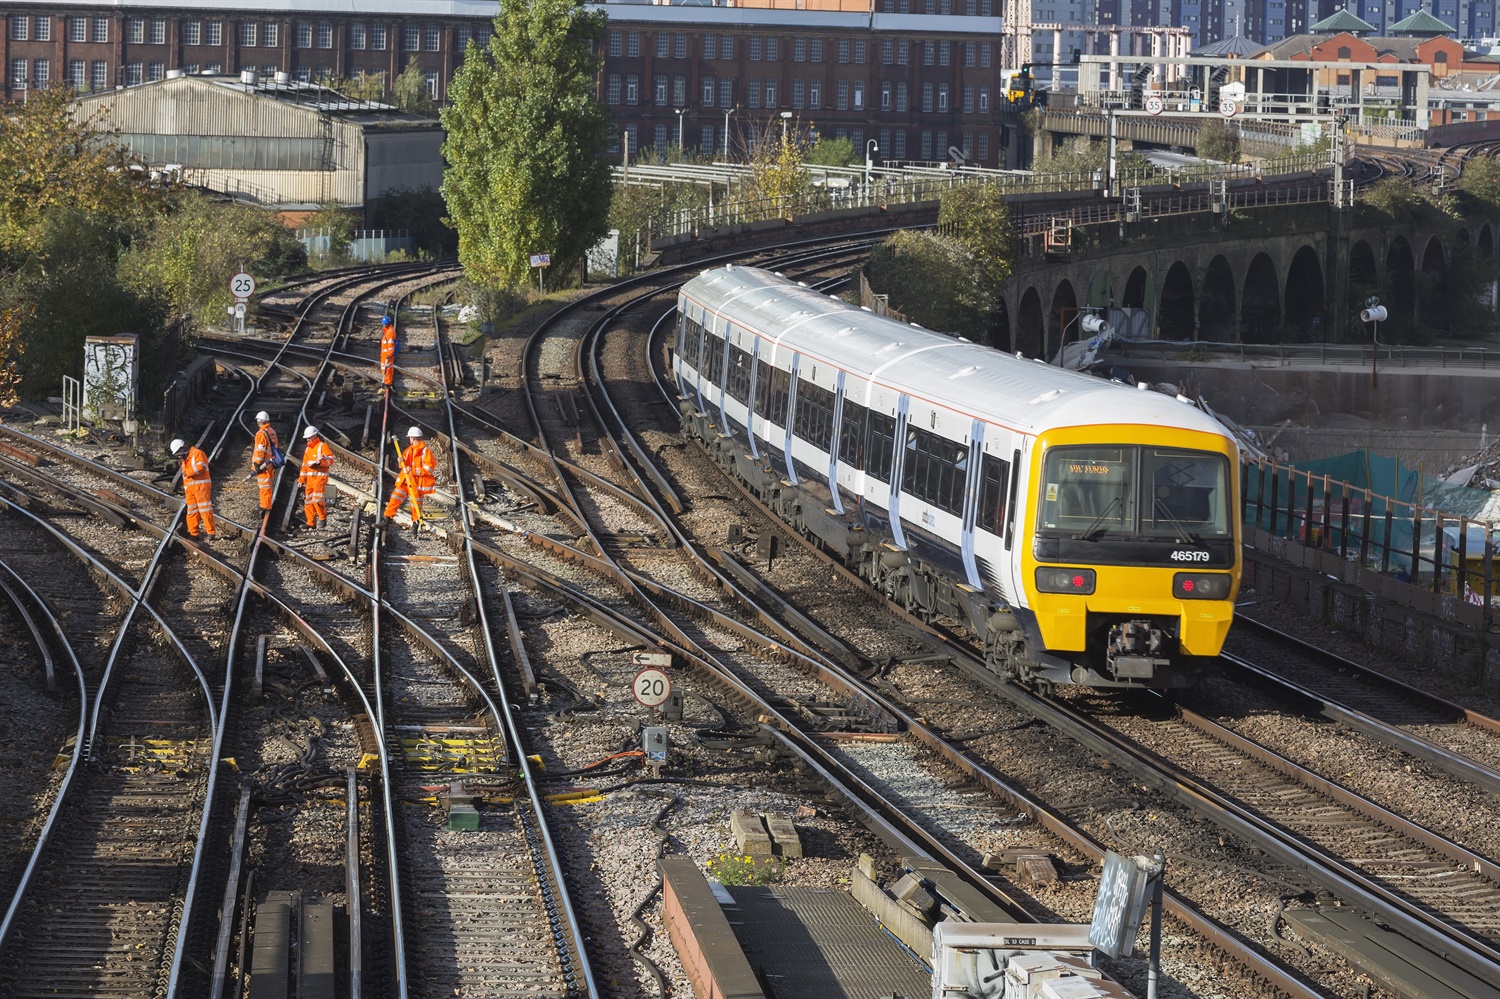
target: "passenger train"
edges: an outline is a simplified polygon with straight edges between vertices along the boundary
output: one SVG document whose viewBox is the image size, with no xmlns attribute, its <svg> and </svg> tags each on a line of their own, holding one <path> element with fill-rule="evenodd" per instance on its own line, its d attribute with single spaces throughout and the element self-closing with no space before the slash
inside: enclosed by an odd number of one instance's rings
<svg viewBox="0 0 1500 999">
<path fill-rule="evenodd" d="M 1240 579 L 1237 443 L 1216 420 L 1176 398 L 1022 358 L 874 314 L 764 270 L 733 266 L 704 272 L 681 288 L 672 363 L 685 431 L 702 439 L 716 459 L 796 530 L 830 550 L 879 591 L 925 621 L 941 620 L 982 640 L 986 662 L 995 672 L 1037 688 L 1069 683 L 1098 687 L 1180 688 L 1192 685 L 1225 640 Z"/>
</svg>

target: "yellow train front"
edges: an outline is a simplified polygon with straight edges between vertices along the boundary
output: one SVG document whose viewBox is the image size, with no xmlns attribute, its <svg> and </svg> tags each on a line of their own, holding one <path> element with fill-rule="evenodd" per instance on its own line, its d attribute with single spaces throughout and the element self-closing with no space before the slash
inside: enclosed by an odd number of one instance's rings
<svg viewBox="0 0 1500 999">
<path fill-rule="evenodd" d="M 1090 686 L 1188 687 L 1197 681 L 1204 666 L 1218 656 L 1230 625 L 1240 577 L 1238 457 L 1234 442 L 1220 433 L 1176 426 L 1095 425 L 1048 430 L 1037 436 L 1028 469 L 1033 484 L 1022 531 L 1031 542 L 1019 551 L 1018 581 L 1025 590 L 1025 605 L 1014 614 L 1027 639 L 1020 679 L 1043 683 L 1068 682 Z"/>
</svg>

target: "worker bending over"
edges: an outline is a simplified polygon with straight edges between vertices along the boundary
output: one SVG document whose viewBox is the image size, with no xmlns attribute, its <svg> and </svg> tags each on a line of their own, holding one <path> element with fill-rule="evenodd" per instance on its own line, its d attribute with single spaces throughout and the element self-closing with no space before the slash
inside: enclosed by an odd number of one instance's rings
<svg viewBox="0 0 1500 999">
<path fill-rule="evenodd" d="M 422 505 L 426 498 L 434 492 L 436 460 L 431 450 L 422 439 L 421 429 L 413 425 L 408 432 L 409 443 L 404 452 L 398 451 L 400 455 L 400 473 L 384 512 L 384 519 L 394 518 L 410 494 L 414 530 L 420 524 L 422 517 Z"/>
<path fill-rule="evenodd" d="M 259 489 L 259 503 L 261 511 L 270 511 L 272 503 L 272 477 L 275 470 L 279 465 L 278 460 L 280 453 L 278 436 L 270 424 L 270 414 L 264 410 L 255 414 L 258 427 L 254 440 L 254 449 L 252 457 L 252 469 L 257 478 Z"/>
<path fill-rule="evenodd" d="M 383 383 L 388 389 L 393 384 L 396 350 L 396 330 L 391 315 L 383 316 L 382 323 L 380 349 L 380 364 Z"/>
<path fill-rule="evenodd" d="M 170 450 L 173 456 L 180 459 L 186 503 L 186 518 L 188 534 L 194 537 L 198 536 L 201 526 L 208 538 L 215 538 L 215 523 L 212 502 L 212 488 L 208 459 L 202 450 L 195 446 L 188 447 L 182 439 L 174 439 L 170 444 Z"/>
<path fill-rule="evenodd" d="M 303 492 L 305 518 L 309 527 L 323 526 L 326 521 L 325 493 L 334 456 L 328 444 L 322 440 L 316 427 L 309 425 L 302 434 L 306 444 L 299 479 L 299 485 Z"/>
</svg>

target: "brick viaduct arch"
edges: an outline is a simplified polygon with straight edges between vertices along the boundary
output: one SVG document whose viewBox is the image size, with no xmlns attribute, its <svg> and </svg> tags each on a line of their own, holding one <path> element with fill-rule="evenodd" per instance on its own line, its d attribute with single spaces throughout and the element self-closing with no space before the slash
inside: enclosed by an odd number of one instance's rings
<svg viewBox="0 0 1500 999">
<path fill-rule="evenodd" d="M 1002 290 L 1001 313 L 993 346 L 1034 356 L 1054 356 L 1065 328 L 1068 342 L 1078 339 L 1077 308 L 1090 307 L 1140 310 L 1152 338 L 1256 343 L 1341 341 L 1360 336 L 1356 319 L 1341 333 L 1335 329 L 1337 273 L 1330 266 L 1330 246 L 1336 246 L 1325 226 L 1277 235 L 1236 236 L 1233 232 L 1204 233 L 1189 241 L 1155 240 L 1093 251 L 1065 263 L 1026 260 Z M 1443 286 L 1455 254 L 1476 255 L 1489 274 L 1489 305 L 1500 304 L 1500 227 L 1475 219 L 1446 239 L 1409 225 L 1353 230 L 1347 238 L 1347 299 L 1353 309 L 1369 295 L 1378 293 L 1394 320 L 1442 328 L 1449 322 Z"/>
</svg>

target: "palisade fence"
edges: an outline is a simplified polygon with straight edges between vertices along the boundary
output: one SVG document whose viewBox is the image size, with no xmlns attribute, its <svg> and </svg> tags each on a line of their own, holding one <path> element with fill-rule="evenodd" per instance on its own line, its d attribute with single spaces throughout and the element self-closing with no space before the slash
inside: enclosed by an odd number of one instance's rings
<svg viewBox="0 0 1500 999">
<path fill-rule="evenodd" d="M 944 191 L 966 184 L 995 184 L 1007 195 L 1065 193 L 1105 189 L 1106 179 L 1102 170 L 1053 173 L 937 168 L 878 169 L 870 185 L 863 184 L 859 170 L 838 171 L 847 184 L 817 183 L 795 194 L 776 198 L 734 199 L 734 181 L 729 181 L 730 196 L 719 202 L 689 208 L 665 209 L 652 213 L 638 235 L 640 244 L 717 228 L 843 209 L 852 209 L 938 200 Z M 1248 180 L 1315 172 L 1329 168 L 1326 150 L 1283 156 L 1265 165 L 1219 164 L 1120 173 L 1115 182 L 1118 190 L 1179 187 L 1183 185 Z M 1280 189 L 1229 192 L 1229 208 L 1251 207 L 1264 204 L 1327 200 L 1330 195 L 1325 182 L 1311 182 L 1293 196 Z M 1209 210 L 1221 204 L 1213 191 L 1183 193 L 1159 208 L 1143 202 L 1143 215 L 1177 214 Z M 1124 212 L 1122 199 L 1113 199 L 1107 204 L 1094 204 L 1075 210 L 1091 216 L 1079 222 L 1116 220 Z M 809 170 L 816 176 L 820 167 Z"/>
<path fill-rule="evenodd" d="M 1209 361 L 1252 362 L 1259 366 L 1289 367 L 1333 365 L 1373 369 L 1412 367 L 1456 368 L 1468 371 L 1500 368 L 1500 350 L 1483 347 L 1414 346 L 1395 344 L 1346 343 L 1342 344 L 1318 343 L 1248 344 L 1233 342 L 1192 341 L 1120 341 L 1109 343 L 1107 352 L 1112 359 L 1147 359 L 1163 363 L 1171 361 L 1189 361 L 1202 364 Z"/>
<path fill-rule="evenodd" d="M 399 251 L 410 253 L 412 248 L 410 231 L 404 230 L 355 230 L 347 252 L 348 259 L 361 262 L 379 261 L 392 252 Z M 331 230 L 324 228 L 310 229 L 297 229 L 296 236 L 306 248 L 310 259 L 327 259 L 331 254 Z"/>
<path fill-rule="evenodd" d="M 1494 619 L 1494 603 L 1500 596 L 1494 556 L 1496 524 L 1384 496 L 1365 488 L 1267 460 L 1244 459 L 1241 466 L 1243 518 L 1247 541 L 1254 547 L 1413 608 L 1475 627 L 1488 627 Z"/>
</svg>

